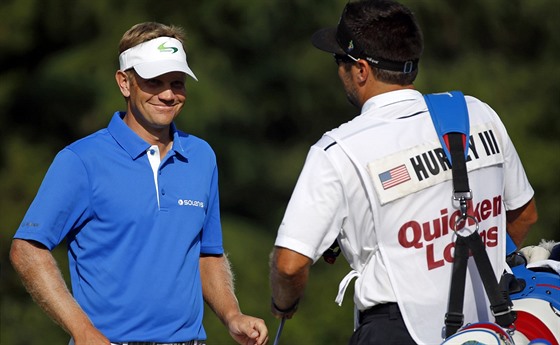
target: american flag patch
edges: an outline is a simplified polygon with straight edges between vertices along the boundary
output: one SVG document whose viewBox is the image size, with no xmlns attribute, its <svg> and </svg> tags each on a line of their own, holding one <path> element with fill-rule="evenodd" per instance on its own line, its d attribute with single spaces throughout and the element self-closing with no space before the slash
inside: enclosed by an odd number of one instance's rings
<svg viewBox="0 0 560 345">
<path fill-rule="evenodd" d="M 410 176 L 405 165 L 404 164 L 379 174 L 379 178 L 382 184 L 383 188 L 385 190 L 400 184 L 409 180 L 410 180 Z"/>
</svg>

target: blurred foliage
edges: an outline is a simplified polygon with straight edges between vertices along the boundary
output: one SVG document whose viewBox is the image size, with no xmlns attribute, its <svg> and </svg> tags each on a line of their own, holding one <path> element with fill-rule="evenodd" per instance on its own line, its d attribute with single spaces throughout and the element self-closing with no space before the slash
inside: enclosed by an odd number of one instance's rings
<svg viewBox="0 0 560 345">
<path fill-rule="evenodd" d="M 244 0 L 187 2 L 135 0 L 5 0 L 0 3 L 0 141 L 0 208 L 2 216 L 0 231 L 1 318 L 0 343 L 8 345 L 40 344 L 66 344 L 69 337 L 42 313 L 22 287 L 8 261 L 9 243 L 56 152 L 72 141 L 107 125 L 112 112 L 125 106 L 113 80 L 117 64 L 117 45 L 123 32 L 137 22 L 154 21 L 184 26 L 188 34 L 186 45 L 190 64 L 200 81 L 188 81 L 188 102 L 177 126 L 207 140 L 218 154 L 225 244 L 237 278 L 237 294 L 244 312 L 266 319 L 272 340 L 279 324 L 269 313 L 268 259 L 277 228 L 310 145 L 326 131 L 350 119 L 358 112 L 346 102 L 331 57 L 311 47 L 308 39 L 314 30 L 337 22 L 345 0 Z M 425 93 L 459 89 L 490 104 L 500 114 L 519 153 L 536 192 L 540 218 L 526 244 L 535 244 L 542 238 L 559 240 L 560 206 L 558 175 L 560 171 L 559 65 L 556 60 L 560 52 L 559 6 L 556 0 L 415 0 L 403 0 L 416 14 L 424 32 L 426 47 L 416 88 Z M 318 262 L 313 268 L 306 295 L 294 319 L 287 321 L 282 337 L 283 344 L 345 344 L 352 331 L 352 288 L 348 292 L 342 309 L 334 304 L 338 283 L 348 269 L 342 258 L 333 266 Z M 207 310 L 205 324 L 211 345 L 233 343 L 223 325 Z M 64 273 L 68 277 L 63 245 L 54 251 Z"/>
</svg>

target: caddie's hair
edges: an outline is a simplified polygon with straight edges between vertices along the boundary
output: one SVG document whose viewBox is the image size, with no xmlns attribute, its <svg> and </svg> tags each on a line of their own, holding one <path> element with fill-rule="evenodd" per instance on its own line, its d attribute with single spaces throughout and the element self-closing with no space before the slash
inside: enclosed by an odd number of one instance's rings
<svg viewBox="0 0 560 345">
<path fill-rule="evenodd" d="M 423 50 L 423 36 L 420 28 L 412 12 L 402 4 L 392 0 L 357 0 L 347 4 L 345 16 L 346 23 L 353 35 L 366 55 L 393 61 L 407 61 L 419 59 Z M 404 85 L 412 84 L 418 74 L 418 69 L 409 73 L 397 72 L 379 69 L 372 66 L 373 71 L 377 79 L 386 83 Z"/>
<path fill-rule="evenodd" d="M 183 44 L 185 36 L 184 29 L 178 26 L 173 25 L 169 26 L 155 22 L 143 22 L 145 23 L 140 23 L 133 26 L 124 33 L 119 44 L 119 54 L 126 50 L 144 42 L 163 36 L 170 37 L 177 39 Z"/>
</svg>

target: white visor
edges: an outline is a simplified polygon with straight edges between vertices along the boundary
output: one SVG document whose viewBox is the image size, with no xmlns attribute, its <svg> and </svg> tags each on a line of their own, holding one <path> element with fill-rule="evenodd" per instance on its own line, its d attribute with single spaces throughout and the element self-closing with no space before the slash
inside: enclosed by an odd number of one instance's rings
<svg viewBox="0 0 560 345">
<path fill-rule="evenodd" d="M 196 80 L 198 80 L 187 64 L 186 54 L 180 41 L 170 37 L 159 37 L 145 42 L 128 49 L 121 53 L 119 57 L 120 70 L 124 71 L 133 67 L 139 76 L 145 79 L 151 79 L 166 73 L 173 72 L 184 72 Z"/>
</svg>

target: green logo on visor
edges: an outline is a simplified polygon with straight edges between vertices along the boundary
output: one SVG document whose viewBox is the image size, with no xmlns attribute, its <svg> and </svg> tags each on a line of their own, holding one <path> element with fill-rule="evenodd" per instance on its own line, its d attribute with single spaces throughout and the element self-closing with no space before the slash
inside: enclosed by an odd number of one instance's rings
<svg viewBox="0 0 560 345">
<path fill-rule="evenodd" d="M 169 52 L 173 54 L 177 52 L 178 52 L 178 48 L 174 47 L 165 47 L 164 44 L 166 43 L 162 43 L 159 47 L 158 45 L 158 50 L 163 53 L 165 52 Z"/>
</svg>

